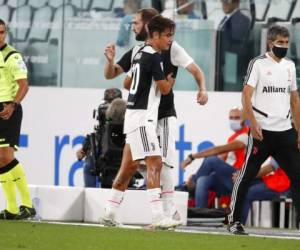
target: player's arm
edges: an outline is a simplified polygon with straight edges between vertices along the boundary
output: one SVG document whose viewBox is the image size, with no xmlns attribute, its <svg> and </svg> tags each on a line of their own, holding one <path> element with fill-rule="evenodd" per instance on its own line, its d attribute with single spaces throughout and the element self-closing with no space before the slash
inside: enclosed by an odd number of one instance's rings
<svg viewBox="0 0 300 250">
<path fill-rule="evenodd" d="M 117 64 L 114 64 L 113 61 L 111 62 L 107 62 L 105 65 L 104 71 L 104 75 L 106 79 L 113 79 L 115 78 L 124 72 L 122 68 Z"/>
<path fill-rule="evenodd" d="M 174 41 L 171 46 L 171 61 L 173 65 L 178 66 L 185 68 L 188 72 L 192 74 L 198 86 L 199 90 L 197 96 L 197 102 L 202 105 L 206 104 L 208 100 L 208 96 L 206 90 L 206 86 L 205 77 L 203 72 L 199 66 L 195 63 L 193 59 L 186 51 L 186 50 L 175 41 Z"/>
<path fill-rule="evenodd" d="M 236 151 L 236 150 L 245 148 L 246 145 L 241 141 L 239 140 L 235 140 L 231 142 L 223 145 L 213 147 L 203 151 L 192 154 L 189 155 L 182 163 L 182 168 L 186 168 L 194 159 L 198 159 L 207 157 L 215 155 L 227 153 L 232 151 Z"/>
<path fill-rule="evenodd" d="M 186 67 L 186 68 L 193 76 L 199 88 L 197 96 L 197 101 L 200 105 L 204 105 L 206 104 L 208 100 L 208 96 L 206 91 L 206 87 L 205 78 L 204 74 L 200 67 L 194 62 L 193 62 Z"/>
<path fill-rule="evenodd" d="M 157 53 L 155 54 L 153 54 L 151 63 L 149 63 L 149 67 L 153 78 L 155 82 L 161 93 L 161 94 L 166 95 L 169 93 L 173 86 L 175 81 L 176 80 L 172 77 L 173 73 L 171 73 L 167 76 L 167 80 L 162 69 L 161 63 L 161 58 L 159 54 Z"/>
<path fill-rule="evenodd" d="M 116 63 L 114 63 L 115 54 L 116 54 L 115 48 L 115 44 L 109 44 L 105 49 L 104 53 L 106 57 L 107 61 L 104 68 L 104 75 L 106 79 L 112 79 L 118 76 L 124 72 L 127 72 L 130 68 L 131 62 L 131 58 L 132 50 L 130 50 L 124 54 L 120 60 Z"/>
<path fill-rule="evenodd" d="M 167 95 L 169 93 L 173 86 L 175 82 L 175 80 L 172 76 L 172 73 L 167 76 L 167 80 L 159 80 L 154 82 L 157 84 L 157 85 L 160 91 L 163 95 Z"/>
<path fill-rule="evenodd" d="M 129 90 L 132 82 L 132 78 L 131 77 L 127 75 L 125 79 L 124 78 L 123 87 L 128 90 Z"/>
</svg>

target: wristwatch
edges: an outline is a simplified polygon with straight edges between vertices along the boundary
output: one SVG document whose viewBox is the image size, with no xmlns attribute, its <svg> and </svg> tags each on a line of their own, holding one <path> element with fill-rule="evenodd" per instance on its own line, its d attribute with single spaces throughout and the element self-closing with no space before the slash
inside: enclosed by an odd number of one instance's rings
<svg viewBox="0 0 300 250">
<path fill-rule="evenodd" d="M 13 101 L 12 103 L 11 103 L 15 110 L 17 107 L 18 107 L 19 103 Z"/>
<path fill-rule="evenodd" d="M 188 156 L 191 162 L 194 160 L 196 159 L 191 155 L 193 154 L 189 154 Z"/>
</svg>

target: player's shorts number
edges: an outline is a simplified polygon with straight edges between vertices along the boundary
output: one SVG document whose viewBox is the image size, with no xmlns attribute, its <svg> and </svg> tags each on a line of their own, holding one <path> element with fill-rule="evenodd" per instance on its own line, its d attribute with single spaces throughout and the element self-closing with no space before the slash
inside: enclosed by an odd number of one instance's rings
<svg viewBox="0 0 300 250">
<path fill-rule="evenodd" d="M 132 76 L 133 80 L 134 81 L 132 81 L 129 93 L 134 95 L 135 94 L 136 94 L 138 87 L 140 76 L 140 66 L 139 64 L 135 64 L 132 66 L 133 78 Z"/>
</svg>

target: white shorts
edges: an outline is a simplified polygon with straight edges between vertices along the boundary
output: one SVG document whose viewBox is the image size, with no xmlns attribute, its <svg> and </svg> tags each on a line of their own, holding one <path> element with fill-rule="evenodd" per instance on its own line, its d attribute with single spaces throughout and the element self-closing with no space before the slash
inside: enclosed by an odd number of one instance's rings
<svg viewBox="0 0 300 250">
<path fill-rule="evenodd" d="M 159 120 L 158 121 L 157 130 L 157 134 L 159 138 L 159 141 L 161 149 L 162 159 L 163 163 L 164 163 L 171 167 L 175 167 L 177 160 L 176 149 L 175 145 L 176 141 L 177 127 L 177 119 L 174 115 L 170 117 L 163 118 Z"/>
<path fill-rule="evenodd" d="M 146 126 L 140 127 L 135 130 L 131 132 L 126 134 L 126 141 L 130 146 L 131 151 L 133 160 L 140 160 L 144 159 L 148 156 L 161 156 L 161 152 L 160 150 L 159 143 L 156 132 L 155 127 L 151 126 Z"/>
</svg>

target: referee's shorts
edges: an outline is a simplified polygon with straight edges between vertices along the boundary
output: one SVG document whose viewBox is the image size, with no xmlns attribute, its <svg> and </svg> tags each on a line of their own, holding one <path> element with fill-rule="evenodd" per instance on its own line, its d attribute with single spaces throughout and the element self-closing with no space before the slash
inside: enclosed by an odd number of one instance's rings
<svg viewBox="0 0 300 250">
<path fill-rule="evenodd" d="M 23 112 L 22 111 L 22 106 L 18 105 L 9 119 L 7 120 L 0 118 L 0 147 L 13 147 L 17 150 L 19 143 L 20 132 L 22 119 Z M 0 103 L 0 111 L 2 111 L 4 107 L 4 103 Z M 10 102 L 4 102 L 7 104 Z"/>
</svg>

